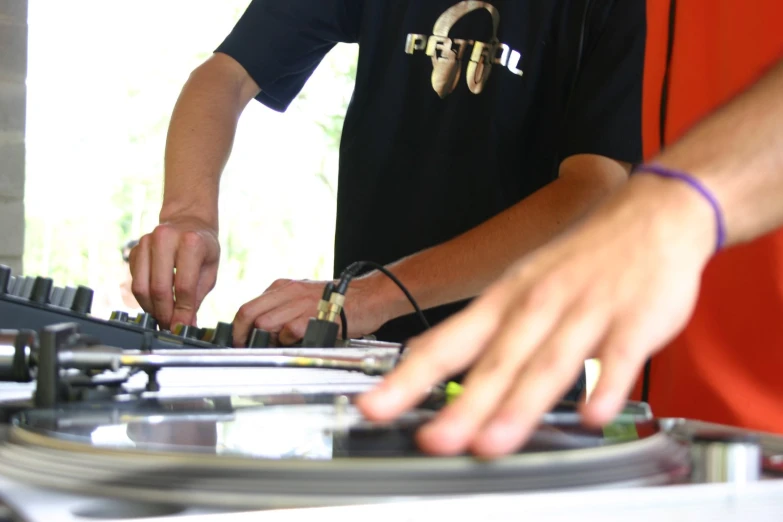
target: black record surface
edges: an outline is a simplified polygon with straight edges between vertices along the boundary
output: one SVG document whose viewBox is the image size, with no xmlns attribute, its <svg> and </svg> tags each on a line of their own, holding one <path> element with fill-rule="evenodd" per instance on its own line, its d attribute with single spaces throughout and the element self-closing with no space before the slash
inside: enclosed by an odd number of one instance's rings
<svg viewBox="0 0 783 522">
<path fill-rule="evenodd" d="M 51 410 L 33 410 L 16 416 L 11 433 L 12 444 L 0 449 L 0 468 L 13 478 L 59 489 L 182 504 L 248 508 L 376 502 L 402 497 L 413 498 L 568 488 L 673 483 L 688 473 L 688 450 L 659 430 L 654 422 L 615 426 L 613 433 L 587 431 L 570 422 L 553 422 L 543 425 L 518 455 L 492 461 L 481 461 L 470 457 L 438 458 L 425 455 L 416 448 L 414 432 L 434 414 L 433 410 L 417 409 L 392 424 L 383 425 L 366 422 L 352 404 L 352 396 L 294 394 L 247 397 L 156 399 L 77 405 Z"/>
</svg>

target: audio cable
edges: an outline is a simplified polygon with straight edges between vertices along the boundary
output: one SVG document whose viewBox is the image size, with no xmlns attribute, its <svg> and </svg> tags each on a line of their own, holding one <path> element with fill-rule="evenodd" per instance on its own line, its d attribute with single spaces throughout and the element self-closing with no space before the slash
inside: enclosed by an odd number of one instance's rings
<svg viewBox="0 0 783 522">
<path fill-rule="evenodd" d="M 333 281 L 326 284 L 321 299 L 318 304 L 316 317 L 310 320 L 302 343 L 303 347 L 327 347 L 336 345 L 338 333 L 337 316 L 341 318 L 343 337 L 344 341 L 348 339 L 348 322 L 344 307 L 347 292 L 351 282 L 363 269 L 370 268 L 380 271 L 396 284 L 404 294 L 413 307 L 424 328 L 429 329 L 430 325 L 419 305 L 409 291 L 398 278 L 385 267 L 377 263 L 369 261 L 359 261 L 351 264 L 342 272 L 336 286 Z"/>
<path fill-rule="evenodd" d="M 318 347 L 335 346 L 337 338 L 337 328 L 336 318 L 339 314 L 341 320 L 344 340 L 348 340 L 348 322 L 344 309 L 346 295 L 351 281 L 367 268 L 378 270 L 396 284 L 406 297 L 414 309 L 416 314 L 425 330 L 431 328 L 430 324 L 416 300 L 402 282 L 390 271 L 386 267 L 371 261 L 358 261 L 351 264 L 343 270 L 337 283 L 331 282 L 327 283 L 317 309 L 318 313 L 316 318 L 311 319 L 305 334 L 302 346 L 309 347 Z M 462 394 L 462 387 L 459 383 L 452 381 L 447 381 L 433 388 L 433 397 L 440 396 L 448 403 L 457 399 Z M 401 345 L 392 367 L 396 367 L 405 357 L 408 351 L 405 343 Z"/>
<path fill-rule="evenodd" d="M 413 307 L 417 316 L 425 329 L 429 329 L 430 325 L 417 302 L 401 281 L 390 271 L 385 267 L 377 263 L 370 261 L 359 261 L 351 264 L 342 272 L 340 280 L 335 291 L 343 295 L 347 292 L 348 287 L 353 279 L 365 268 L 371 268 L 377 270 L 385 275 L 396 284 L 406 297 Z"/>
</svg>

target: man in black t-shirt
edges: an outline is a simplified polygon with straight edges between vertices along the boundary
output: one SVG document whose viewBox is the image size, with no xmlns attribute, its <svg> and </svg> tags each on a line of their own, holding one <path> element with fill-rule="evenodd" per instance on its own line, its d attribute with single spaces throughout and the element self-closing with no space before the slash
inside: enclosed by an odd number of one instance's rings
<svg viewBox="0 0 783 522">
<path fill-rule="evenodd" d="M 242 110 L 254 98 L 274 110 L 285 111 L 329 49 L 341 41 L 360 44 L 355 90 L 345 120 L 341 143 L 334 275 L 356 260 L 368 260 L 387 265 L 412 292 L 433 324 L 453 313 L 504 272 L 513 261 L 559 234 L 625 181 L 631 164 L 641 159 L 641 97 L 646 25 L 644 0 L 254 0 L 215 54 L 192 74 L 173 113 L 167 144 L 164 200 L 158 228 L 144 237 L 132 254 L 133 288 L 139 302 L 165 326 L 175 323 L 194 324 L 199 304 L 215 284 L 218 260 L 218 184 Z M 422 331 L 404 295 L 385 277 L 373 271 L 352 282 L 345 306 L 351 336 L 375 333 L 382 340 L 402 341 Z M 300 339 L 323 291 L 323 282 L 278 281 L 259 297 L 241 308 L 234 322 L 234 342 L 241 346 L 253 325 L 277 333 L 283 345 Z"/>
</svg>

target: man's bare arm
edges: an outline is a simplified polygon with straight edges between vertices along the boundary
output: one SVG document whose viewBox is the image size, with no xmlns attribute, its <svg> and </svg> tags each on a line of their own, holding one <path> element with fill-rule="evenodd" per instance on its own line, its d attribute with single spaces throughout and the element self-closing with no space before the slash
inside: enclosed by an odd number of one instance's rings
<svg viewBox="0 0 783 522">
<path fill-rule="evenodd" d="M 559 178 L 509 209 L 450 241 L 404 259 L 389 267 L 406 285 L 424 309 L 475 297 L 500 276 L 519 258 L 546 243 L 583 217 L 604 199 L 627 181 L 630 165 L 597 155 L 578 155 L 566 159 L 561 166 Z M 383 301 L 395 317 L 411 312 L 410 304 L 396 288 L 387 283 L 388 297 Z"/>
<path fill-rule="evenodd" d="M 218 237 L 218 193 L 221 174 L 230 155 L 238 120 L 245 107 L 261 90 L 241 66 L 231 58 L 218 52 L 192 73 L 183 89 L 173 112 L 166 143 L 164 194 L 159 226 L 151 233 L 140 238 L 139 245 L 133 249 L 130 260 L 133 277 L 132 289 L 140 305 L 155 316 L 165 329 L 177 323 L 195 324 L 197 311 L 203 299 L 215 285 L 220 252 Z"/>
<path fill-rule="evenodd" d="M 558 179 L 505 211 L 452 240 L 405 258 L 388 267 L 403 282 L 424 309 L 477 296 L 518 258 L 550 240 L 581 218 L 606 197 L 626 182 L 630 166 L 605 157 L 594 155 L 577 155 L 564 160 Z M 241 307 L 234 322 L 234 341 L 241 346 L 253 326 L 280 333 L 279 340 L 286 345 L 303 337 L 308 320 L 323 292 L 323 282 L 279 280 L 272 285 L 264 294 Z M 374 332 L 387 321 L 414 311 L 402 292 L 388 279 L 377 271 L 367 276 L 354 280 L 350 288 L 346 308 L 350 326 L 350 335 L 362 335 Z"/>
<path fill-rule="evenodd" d="M 783 60 L 751 88 L 717 111 L 694 128 L 680 141 L 662 153 L 656 163 L 689 173 L 699 178 L 714 193 L 722 208 L 727 226 L 727 244 L 733 244 L 750 240 L 766 233 L 783 224 Z"/>
<path fill-rule="evenodd" d="M 167 138 L 165 161 L 165 179 L 163 205 L 160 215 L 161 223 L 173 216 L 194 215 L 217 228 L 218 221 L 217 208 L 220 177 L 231 152 L 239 117 L 246 106 L 260 91 L 259 87 L 239 64 L 227 55 L 216 53 L 192 73 L 181 93 L 173 112 Z"/>
</svg>

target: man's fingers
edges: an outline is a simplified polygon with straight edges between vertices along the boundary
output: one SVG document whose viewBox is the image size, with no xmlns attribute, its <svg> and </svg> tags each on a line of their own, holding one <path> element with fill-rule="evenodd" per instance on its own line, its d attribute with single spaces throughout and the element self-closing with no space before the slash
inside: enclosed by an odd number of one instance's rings
<svg viewBox="0 0 783 522">
<path fill-rule="evenodd" d="M 195 325 L 195 319 L 199 304 L 197 293 L 200 276 L 205 261 L 206 251 L 202 238 L 196 232 L 186 232 L 180 238 L 179 247 L 176 252 L 175 262 L 176 272 L 174 276 L 174 291 L 175 299 L 173 313 L 171 320 L 172 324 L 178 324 Z"/>
<path fill-rule="evenodd" d="M 305 321 L 311 317 L 316 315 L 317 300 L 313 299 L 294 299 L 283 304 L 255 318 L 253 322 L 254 326 L 261 329 L 272 332 L 281 332 L 286 325 L 300 317 L 306 317 Z"/>
<path fill-rule="evenodd" d="M 310 315 L 302 315 L 284 325 L 280 331 L 278 338 L 279 344 L 283 346 L 290 346 L 302 339 L 304 335 Z"/>
<path fill-rule="evenodd" d="M 293 297 L 283 288 L 276 290 L 271 290 L 252 300 L 241 306 L 236 315 L 233 324 L 234 341 L 237 346 L 242 346 L 247 340 L 249 333 L 258 317 L 288 301 Z"/>
<path fill-rule="evenodd" d="M 561 319 L 557 328 L 539 347 L 517 376 L 517 381 L 488 423 L 483 427 L 470 448 L 478 455 L 493 457 L 513 452 L 520 447 L 539 423 L 542 415 L 548 411 L 561 399 L 583 370 L 586 356 L 604 336 L 606 324 L 597 313 L 586 310 L 586 305 L 580 304 L 575 306 Z"/>
<path fill-rule="evenodd" d="M 295 282 L 289 279 L 278 279 L 273 282 L 263 293 L 267 293 L 273 290 L 278 290 Z"/>
<path fill-rule="evenodd" d="M 153 314 L 165 329 L 170 327 L 174 304 L 173 299 L 173 274 L 175 263 L 175 255 L 177 247 L 177 233 L 164 227 L 159 227 L 152 234 L 150 249 L 150 265 L 151 269 L 150 280 L 150 295 L 154 310 Z"/>
<path fill-rule="evenodd" d="M 643 346 L 637 339 L 641 336 L 633 335 L 626 335 L 623 331 L 619 330 L 610 334 L 600 351 L 601 371 L 597 384 L 590 397 L 589 401 L 581 407 L 583 421 L 588 425 L 598 427 L 606 425 L 622 410 L 628 398 L 632 387 L 647 357 L 652 351 L 652 346 Z"/>
<path fill-rule="evenodd" d="M 254 325 L 265 330 L 278 331 L 289 321 L 306 312 L 305 308 L 310 308 L 312 317 L 316 314 L 316 307 L 321 294 L 314 293 L 312 299 L 306 291 L 310 288 L 294 284 L 290 281 L 280 280 L 280 284 L 273 284 L 273 289 L 267 291 L 258 297 L 246 303 L 240 307 L 234 320 L 234 343 L 238 346 L 242 346 Z M 265 316 L 270 313 L 274 313 L 268 320 Z M 265 317 L 260 322 L 260 317 Z"/>
<path fill-rule="evenodd" d="M 373 420 L 384 421 L 393 419 L 422 399 L 433 385 L 463 369 L 472 362 L 496 327 L 502 315 L 497 311 L 503 308 L 503 300 L 508 292 L 501 295 L 489 294 L 454 316 L 410 342 L 405 359 L 378 387 L 359 397 L 357 404 L 364 415 Z"/>
<path fill-rule="evenodd" d="M 565 304 L 561 303 L 558 296 L 553 295 L 551 299 L 542 302 L 525 296 L 514 302 L 502 316 L 505 327 L 500 329 L 487 344 L 482 355 L 463 383 L 463 393 L 456 401 L 442 411 L 432 423 L 424 427 L 419 434 L 419 441 L 424 450 L 434 453 L 453 454 L 464 452 L 473 438 L 495 411 L 496 407 L 516 381 L 517 374 L 564 314 Z"/>
<path fill-rule="evenodd" d="M 129 261 L 132 276 L 131 289 L 139 305 L 148 313 L 154 314 L 154 308 L 152 300 L 150 296 L 150 265 L 151 253 L 149 236 L 144 235 L 139 241 L 139 244 L 132 249 L 130 254 Z"/>
<path fill-rule="evenodd" d="M 202 267 L 196 288 L 194 313 L 197 313 L 208 293 L 214 288 L 217 276 L 217 266 L 214 265 L 207 268 Z M 196 316 L 194 316 L 194 321 L 195 323 Z"/>
</svg>

